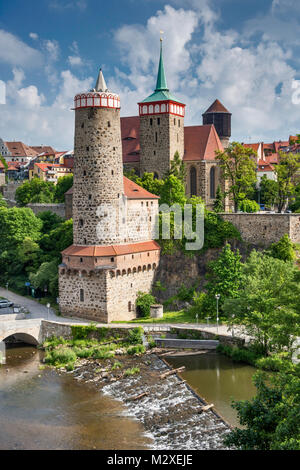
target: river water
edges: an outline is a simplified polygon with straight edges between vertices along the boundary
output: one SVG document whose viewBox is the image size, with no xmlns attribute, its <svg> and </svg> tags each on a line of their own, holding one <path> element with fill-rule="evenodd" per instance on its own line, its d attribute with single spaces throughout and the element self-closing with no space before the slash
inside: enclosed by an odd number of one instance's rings
<svg viewBox="0 0 300 470">
<path fill-rule="evenodd" d="M 145 449 L 151 447 L 152 441 L 145 433 L 140 422 L 129 417 L 123 404 L 96 390 L 88 384 L 76 381 L 71 373 L 65 374 L 49 368 L 40 371 L 42 352 L 32 347 L 18 347 L 7 350 L 7 363 L 0 367 L 0 449 Z M 210 403 L 214 403 L 217 410 L 232 424 L 237 424 L 236 413 L 230 407 L 231 398 L 243 399 L 252 397 L 255 393 L 251 380 L 254 371 L 253 367 L 233 363 L 225 357 L 213 353 L 168 358 L 168 362 L 177 367 L 186 365 L 186 371 L 182 374 L 191 386 Z"/>
<path fill-rule="evenodd" d="M 167 357 L 165 358 L 174 368 L 185 366 L 185 371 L 181 373 L 182 376 L 195 391 L 209 403 L 213 403 L 217 411 L 231 424 L 235 426 L 239 425 L 236 412 L 231 406 L 232 399 L 237 400 L 243 400 L 252 398 L 256 393 L 256 389 L 252 382 L 252 377 L 256 369 L 246 364 L 236 363 L 224 356 L 219 354 L 210 352 L 203 354 Z"/>
<path fill-rule="evenodd" d="M 7 349 L 6 365 L 0 366 L 0 449 L 139 449 L 146 449 L 151 444 L 152 440 L 146 437 L 142 425 L 137 421 L 126 416 L 125 409 L 121 403 L 106 396 L 95 390 L 87 384 L 79 383 L 70 374 L 60 373 L 48 368 L 43 370 L 39 369 L 42 353 L 34 348 L 29 347 Z"/>
</svg>

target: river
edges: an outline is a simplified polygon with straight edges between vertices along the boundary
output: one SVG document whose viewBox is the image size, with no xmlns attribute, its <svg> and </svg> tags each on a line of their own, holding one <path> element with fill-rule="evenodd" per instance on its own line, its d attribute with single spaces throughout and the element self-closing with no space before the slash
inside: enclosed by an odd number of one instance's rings
<svg viewBox="0 0 300 470">
<path fill-rule="evenodd" d="M 0 367 L 0 449 L 107 449 L 145 449 L 151 444 L 152 440 L 146 437 L 142 425 L 137 421 L 126 416 L 125 409 L 121 403 L 100 393 L 87 384 L 80 383 L 73 378 L 72 374 L 60 373 L 48 368 L 40 371 L 41 352 L 31 347 L 18 347 L 7 350 L 6 364 Z"/>
<path fill-rule="evenodd" d="M 203 354 L 166 357 L 167 362 L 176 368 L 184 365 L 186 369 L 180 374 L 194 390 L 209 403 L 213 403 L 217 411 L 231 424 L 235 426 L 239 425 L 236 412 L 231 406 L 232 399 L 238 400 L 251 399 L 256 393 L 256 389 L 252 382 L 252 377 L 256 370 L 255 368 L 246 364 L 236 363 L 224 356 L 219 354 L 210 352 Z"/>
<path fill-rule="evenodd" d="M 41 371 L 40 366 L 43 353 L 35 348 L 27 346 L 7 349 L 7 363 L 0 367 L 0 449 L 133 449 L 137 450 L 151 448 L 152 440 L 144 431 L 142 424 L 129 416 L 123 404 L 100 392 L 88 384 L 79 382 L 73 378 L 72 373 L 66 373 L 47 368 Z M 232 424 L 237 424 L 236 413 L 230 406 L 231 398 L 240 399 L 250 398 L 256 393 L 251 381 L 254 370 L 251 366 L 236 364 L 227 358 L 216 354 L 203 354 L 168 358 L 168 362 L 177 367 L 185 364 L 186 370 L 182 375 L 193 388 L 210 403 L 214 403 L 217 410 Z"/>
</svg>

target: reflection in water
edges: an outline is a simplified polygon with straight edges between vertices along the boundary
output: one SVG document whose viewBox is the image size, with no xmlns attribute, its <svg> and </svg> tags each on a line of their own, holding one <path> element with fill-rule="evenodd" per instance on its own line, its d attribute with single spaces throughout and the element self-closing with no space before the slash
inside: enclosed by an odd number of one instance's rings
<svg viewBox="0 0 300 470">
<path fill-rule="evenodd" d="M 214 404 L 217 411 L 229 422 L 234 425 L 238 425 L 236 411 L 232 409 L 231 404 L 232 399 L 238 400 L 249 399 L 255 395 L 256 390 L 252 382 L 252 377 L 256 369 L 245 364 L 236 363 L 224 356 L 214 353 L 180 356 L 167 357 L 167 361 L 174 367 L 179 367 L 184 365 L 186 369 L 182 374 L 183 378 L 208 402 Z"/>
<path fill-rule="evenodd" d="M 77 382 L 70 374 L 60 373 L 51 369 L 39 370 L 41 352 L 31 347 L 8 349 L 6 365 L 0 367 L 0 449 L 145 449 L 152 442 L 143 433 L 143 427 L 137 422 L 125 416 L 122 404 L 107 397 L 86 384 Z"/>
</svg>

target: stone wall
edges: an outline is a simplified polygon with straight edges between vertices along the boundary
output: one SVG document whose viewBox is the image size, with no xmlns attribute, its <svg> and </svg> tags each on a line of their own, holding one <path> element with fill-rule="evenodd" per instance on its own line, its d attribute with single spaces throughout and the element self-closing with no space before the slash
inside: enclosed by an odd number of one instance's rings
<svg viewBox="0 0 300 470">
<path fill-rule="evenodd" d="M 5 173 L 0 173 L 0 187 L 5 185 Z"/>
<path fill-rule="evenodd" d="M 204 330 L 200 328 L 196 330 L 194 328 L 178 327 L 172 327 L 171 332 L 174 334 L 180 334 L 187 335 L 188 338 L 191 335 L 195 335 L 195 333 L 200 333 L 202 338 L 208 340 L 216 340 L 216 335 L 218 340 L 221 344 L 225 345 L 242 347 L 245 343 L 245 339 L 232 336 L 230 334 L 226 335 L 217 335 L 215 333 Z"/>
<path fill-rule="evenodd" d="M 178 151 L 181 158 L 183 158 L 184 152 L 184 118 L 176 116 L 167 113 L 165 114 L 140 116 L 140 145 L 141 149 L 140 166 L 141 175 L 145 172 L 155 172 L 160 179 L 169 171 L 170 163 L 173 158 L 176 151 Z"/>
<path fill-rule="evenodd" d="M 36 214 L 47 211 L 50 211 L 63 218 L 65 218 L 65 204 L 63 203 L 54 204 L 34 203 L 30 203 L 25 206 L 29 208 Z"/>
<path fill-rule="evenodd" d="M 300 214 L 280 214 L 276 213 L 272 214 L 261 214 L 239 213 L 224 213 L 221 215 L 224 220 L 231 222 L 240 232 L 243 240 L 246 242 L 263 246 L 267 246 L 278 241 L 283 235 L 288 234 L 293 243 L 300 243 Z"/>
<path fill-rule="evenodd" d="M 123 272 L 110 270 L 104 268 L 96 273 L 79 273 L 72 270 L 61 267 L 59 274 L 59 303 L 61 313 L 69 316 L 73 316 L 106 323 L 117 320 L 130 320 L 136 317 L 136 300 L 138 291 L 147 292 L 151 290 L 154 278 L 155 270 L 152 265 L 144 266 L 142 271 L 136 272 L 129 270 Z M 83 298 L 80 293 L 81 289 L 83 293 Z"/>
</svg>

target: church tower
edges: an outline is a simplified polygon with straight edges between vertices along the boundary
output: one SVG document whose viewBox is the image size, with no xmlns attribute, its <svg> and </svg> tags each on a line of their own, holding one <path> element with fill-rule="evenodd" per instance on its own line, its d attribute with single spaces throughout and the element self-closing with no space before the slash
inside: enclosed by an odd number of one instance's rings
<svg viewBox="0 0 300 470">
<path fill-rule="evenodd" d="M 224 149 L 228 147 L 229 143 L 229 140 L 231 136 L 231 117 L 232 115 L 217 98 L 213 103 L 205 112 L 202 116 L 203 118 L 203 125 L 210 124 L 214 124 L 216 130 Z"/>
<path fill-rule="evenodd" d="M 167 173 L 170 168 L 170 164 L 177 150 L 181 158 L 183 158 L 184 152 L 184 125 L 185 105 L 170 93 L 167 84 L 164 67 L 162 47 L 162 39 L 160 39 L 160 56 L 156 87 L 154 93 L 139 103 L 140 129 L 140 142 L 141 152 L 140 165 L 141 175 L 145 172 L 153 172 L 157 177 L 161 178 Z"/>
<path fill-rule="evenodd" d="M 73 205 L 73 244 L 62 252 L 62 263 L 59 267 L 59 306 L 62 314 L 109 323 L 114 320 L 128 320 L 136 317 L 136 298 L 139 291 L 150 292 L 160 256 L 160 247 L 152 238 L 153 230 L 158 209 L 158 197 L 148 192 L 123 176 L 120 116 L 120 100 L 118 95 L 108 90 L 101 69 L 96 84 L 92 90 L 76 95 L 74 99 L 75 119 Z"/>
</svg>

